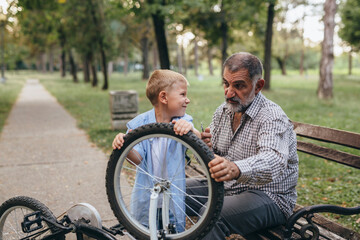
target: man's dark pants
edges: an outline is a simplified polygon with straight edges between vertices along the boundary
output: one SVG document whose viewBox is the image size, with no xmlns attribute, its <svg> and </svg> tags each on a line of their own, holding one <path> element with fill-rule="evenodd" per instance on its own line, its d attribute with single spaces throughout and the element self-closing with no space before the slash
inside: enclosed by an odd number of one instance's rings
<svg viewBox="0 0 360 240">
<path fill-rule="evenodd" d="M 286 218 L 279 208 L 264 192 L 257 190 L 248 190 L 237 195 L 229 196 L 225 196 L 222 210 L 219 219 L 212 230 L 203 239 L 216 239 L 218 240 L 223 239 L 231 234 L 239 234 L 244 236 L 259 230 L 285 223 Z M 191 179 L 186 181 L 188 195 L 198 195 L 202 196 L 207 194 L 208 188 L 204 184 L 204 183 L 198 180 Z M 191 216 L 198 216 L 194 211 L 201 214 L 205 210 L 201 207 L 207 200 L 203 198 L 198 198 L 196 202 L 193 198 L 186 197 L 186 213 Z"/>
</svg>

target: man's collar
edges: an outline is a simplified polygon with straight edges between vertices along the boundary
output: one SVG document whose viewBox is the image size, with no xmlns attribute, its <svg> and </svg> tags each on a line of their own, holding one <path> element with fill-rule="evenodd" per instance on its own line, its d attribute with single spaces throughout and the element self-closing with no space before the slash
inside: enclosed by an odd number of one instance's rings
<svg viewBox="0 0 360 240">
<path fill-rule="evenodd" d="M 263 99 L 263 96 L 261 92 L 259 92 L 255 97 L 253 101 L 250 105 L 245 112 L 245 114 L 249 116 L 251 119 L 255 118 L 258 113 L 260 109 L 261 100 Z"/>
</svg>

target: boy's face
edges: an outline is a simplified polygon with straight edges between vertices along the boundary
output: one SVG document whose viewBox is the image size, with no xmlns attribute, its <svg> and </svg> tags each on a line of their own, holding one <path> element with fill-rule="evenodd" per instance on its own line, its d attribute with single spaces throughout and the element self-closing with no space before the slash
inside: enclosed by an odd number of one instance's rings
<svg viewBox="0 0 360 240">
<path fill-rule="evenodd" d="M 187 97 L 187 84 L 184 82 L 177 82 L 179 83 L 175 83 L 167 93 L 168 107 L 169 115 L 172 117 L 179 117 L 184 115 L 186 110 L 187 105 L 191 102 L 190 101 Z"/>
</svg>

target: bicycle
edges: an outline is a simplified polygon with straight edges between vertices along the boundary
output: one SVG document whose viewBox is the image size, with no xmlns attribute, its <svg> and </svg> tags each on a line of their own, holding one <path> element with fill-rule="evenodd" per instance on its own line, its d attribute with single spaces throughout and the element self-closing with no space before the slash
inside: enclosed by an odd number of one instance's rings
<svg viewBox="0 0 360 240">
<path fill-rule="evenodd" d="M 208 167 L 208 163 L 214 156 L 208 147 L 192 132 L 179 136 L 174 133 L 172 124 L 155 123 L 142 126 L 132 131 L 126 135 L 124 144 L 120 150 L 114 150 L 110 157 L 106 172 L 106 191 L 111 208 L 120 224 L 107 228 L 101 225 L 100 215 L 90 204 L 79 204 L 71 208 L 63 215 L 56 218 L 45 205 L 34 199 L 26 197 L 16 197 L 8 200 L 0 206 L 0 240 L 13 239 L 7 237 L 15 235 L 15 239 L 65 239 L 65 235 L 75 231 L 77 239 L 81 240 L 86 235 L 98 239 L 116 239 L 115 235 L 127 235 L 131 238 L 142 239 L 201 239 L 214 225 L 221 211 L 224 193 L 223 183 L 216 182 L 211 178 Z M 199 180 L 206 184 L 207 194 L 194 196 L 189 194 L 187 182 L 192 179 Z M 198 203 L 203 202 L 201 213 L 194 214 L 187 203 L 189 199 Z M 151 154 L 161 164 L 161 168 L 156 170 L 152 169 L 152 162 L 146 162 L 147 156 L 140 154 Z M 178 152 L 182 153 L 181 157 L 182 161 L 174 161 L 174 152 Z M 140 182 L 140 178 L 146 178 L 147 181 Z M 143 148 L 150 149 L 150 151 L 142 152 Z M 7 229 L 9 222 L 11 227 Z M 18 227 L 12 227 L 14 223 Z"/>
</svg>

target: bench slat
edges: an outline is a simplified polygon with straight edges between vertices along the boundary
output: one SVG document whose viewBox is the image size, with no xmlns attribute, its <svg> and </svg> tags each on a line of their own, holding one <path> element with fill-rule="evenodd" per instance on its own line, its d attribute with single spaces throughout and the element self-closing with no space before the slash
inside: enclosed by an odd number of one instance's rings
<svg viewBox="0 0 360 240">
<path fill-rule="evenodd" d="M 346 165 L 360 169 L 360 156 L 355 155 L 332 149 L 324 147 L 318 146 L 318 145 L 297 140 L 297 150 L 309 154 L 327 159 L 333 161 Z"/>
<path fill-rule="evenodd" d="M 346 131 L 340 130 L 314 125 L 303 123 L 292 121 L 294 126 L 294 130 L 298 136 L 301 136 L 314 139 L 337 144 L 354 148 L 360 149 L 360 134 Z"/>
</svg>

